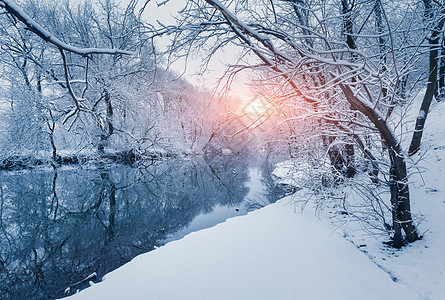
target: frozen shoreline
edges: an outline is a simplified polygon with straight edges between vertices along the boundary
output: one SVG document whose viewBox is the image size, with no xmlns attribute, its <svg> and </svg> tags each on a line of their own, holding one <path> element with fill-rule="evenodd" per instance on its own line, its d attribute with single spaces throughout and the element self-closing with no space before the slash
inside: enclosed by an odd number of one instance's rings
<svg viewBox="0 0 445 300">
<path fill-rule="evenodd" d="M 139 256 L 120 268 L 106 275 L 104 281 L 72 296 L 73 299 L 382 299 L 386 298 L 401 299 L 418 299 L 419 295 L 405 285 L 392 281 L 389 275 L 379 268 L 364 254 L 326 224 L 318 220 L 309 210 L 302 213 L 296 212 L 288 197 L 278 202 L 244 216 L 232 218 L 214 227 L 189 234 L 181 240 L 172 242 L 151 252 Z"/>
</svg>

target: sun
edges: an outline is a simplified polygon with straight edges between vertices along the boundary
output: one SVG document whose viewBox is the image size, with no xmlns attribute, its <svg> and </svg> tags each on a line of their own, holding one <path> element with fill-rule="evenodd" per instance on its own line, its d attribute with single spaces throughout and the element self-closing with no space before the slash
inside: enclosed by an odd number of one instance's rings
<svg viewBox="0 0 445 300">
<path fill-rule="evenodd" d="M 278 110 L 272 100 L 267 97 L 263 95 L 258 96 L 254 97 L 249 100 L 242 106 L 241 111 L 245 114 L 252 118 L 260 119 L 269 116 L 274 113 Z"/>
<path fill-rule="evenodd" d="M 274 122 L 270 122 L 272 119 L 272 117 L 280 115 L 280 110 L 275 102 L 271 98 L 261 94 L 258 95 L 253 97 L 246 101 L 243 101 L 240 106 L 241 114 L 241 120 L 245 123 L 247 128 L 252 129 L 265 126 L 267 123 L 267 126 L 271 125 L 273 126 Z"/>
</svg>

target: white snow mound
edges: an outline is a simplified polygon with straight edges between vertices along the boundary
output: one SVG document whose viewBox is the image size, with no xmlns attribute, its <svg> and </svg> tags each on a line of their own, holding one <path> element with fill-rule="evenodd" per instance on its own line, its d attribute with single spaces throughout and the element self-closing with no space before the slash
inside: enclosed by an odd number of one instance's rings
<svg viewBox="0 0 445 300">
<path fill-rule="evenodd" d="M 318 220 L 312 214 L 296 212 L 286 199 L 241 217 L 236 217 L 214 227 L 189 234 L 181 240 L 172 242 L 151 252 L 139 256 L 120 268 L 106 275 L 104 281 L 70 297 L 74 299 L 324 299 L 354 300 L 359 299 L 419 299 L 418 295 L 411 289 L 404 285 L 392 281 L 389 275 L 379 268 L 364 254 L 326 224 Z"/>
</svg>

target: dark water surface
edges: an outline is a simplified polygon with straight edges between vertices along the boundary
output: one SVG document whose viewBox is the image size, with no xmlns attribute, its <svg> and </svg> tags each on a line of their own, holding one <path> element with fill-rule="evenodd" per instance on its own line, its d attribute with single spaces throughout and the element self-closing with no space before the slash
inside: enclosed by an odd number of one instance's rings
<svg viewBox="0 0 445 300">
<path fill-rule="evenodd" d="M 124 264 L 137 255 L 150 251 L 172 240 L 178 239 L 190 232 L 215 225 L 229 217 L 244 214 L 248 211 L 276 201 L 279 196 L 272 193 L 273 185 L 270 175 L 270 166 L 252 164 L 242 158 L 227 156 L 211 160 L 198 157 L 186 160 L 172 159 L 143 167 L 133 167 L 111 164 L 41 170 L 29 170 L 17 172 L 0 172 L 0 299 L 49 299 L 63 297 L 89 285 L 88 281 L 99 281 L 102 276 Z"/>
</svg>

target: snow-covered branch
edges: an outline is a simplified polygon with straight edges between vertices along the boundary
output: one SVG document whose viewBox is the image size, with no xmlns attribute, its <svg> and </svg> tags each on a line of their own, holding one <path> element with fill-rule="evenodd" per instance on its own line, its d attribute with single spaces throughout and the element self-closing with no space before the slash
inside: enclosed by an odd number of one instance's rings
<svg viewBox="0 0 445 300">
<path fill-rule="evenodd" d="M 81 48 L 69 45 L 54 36 L 48 31 L 35 21 L 27 14 L 16 5 L 13 1 L 7 0 L 0 0 L 0 7 L 2 7 L 10 14 L 22 22 L 26 27 L 29 30 L 38 36 L 45 41 L 53 45 L 62 50 L 74 53 L 82 56 L 86 56 L 94 54 L 124 55 L 133 55 L 133 52 L 117 49 L 95 48 Z"/>
</svg>

